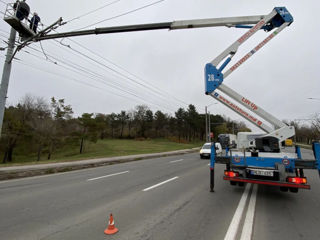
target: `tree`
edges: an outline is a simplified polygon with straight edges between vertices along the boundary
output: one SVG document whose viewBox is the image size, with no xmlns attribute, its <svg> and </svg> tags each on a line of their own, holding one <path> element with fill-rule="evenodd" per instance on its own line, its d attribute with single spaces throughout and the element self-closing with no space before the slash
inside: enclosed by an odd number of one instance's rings
<svg viewBox="0 0 320 240">
<path fill-rule="evenodd" d="M 121 111 L 121 113 L 117 115 L 117 118 L 119 122 L 120 126 L 120 138 L 124 137 L 123 136 L 123 132 L 124 128 L 127 123 L 127 121 L 129 118 L 128 113 L 127 115 L 126 111 Z"/>
<path fill-rule="evenodd" d="M 53 96 L 51 99 L 51 106 L 52 116 L 53 116 L 55 120 L 68 120 L 72 118 L 73 111 L 71 105 L 65 105 L 65 101 L 64 99 L 60 99 L 56 100 Z"/>
<path fill-rule="evenodd" d="M 131 130 L 133 126 L 134 120 L 134 111 L 132 110 L 131 109 L 128 113 L 128 122 L 127 120 L 128 124 L 128 138 L 131 138 Z"/>
<path fill-rule="evenodd" d="M 82 128 L 81 132 L 80 151 L 79 151 L 81 155 L 83 152 L 84 146 L 84 142 L 87 138 L 88 139 L 93 142 L 96 142 L 97 140 L 97 125 L 95 121 L 96 120 L 92 118 L 93 114 L 85 113 L 80 117 L 78 118 L 80 125 Z"/>
<path fill-rule="evenodd" d="M 180 140 L 185 126 L 183 125 L 185 125 L 186 117 L 186 113 L 184 109 L 183 108 L 179 108 L 175 114 L 177 128 L 178 132 L 178 138 L 180 143 Z"/>
<path fill-rule="evenodd" d="M 148 111 L 147 109 L 145 114 L 146 126 L 146 130 L 148 134 L 147 136 L 150 137 L 152 132 L 153 126 L 153 113 L 152 111 L 148 109 Z"/>
<path fill-rule="evenodd" d="M 138 130 L 137 133 L 139 137 L 145 137 L 145 133 L 147 126 L 147 120 L 150 121 L 151 116 L 153 116 L 148 107 L 149 106 L 143 105 L 137 105 L 134 112 L 134 119 L 137 125 Z M 148 117 L 147 114 L 147 110 L 148 112 Z"/>
<path fill-rule="evenodd" d="M 158 110 L 154 115 L 154 125 L 156 132 L 156 137 L 164 137 L 163 131 L 165 128 L 166 127 L 168 118 L 167 117 L 165 114 Z M 160 135 L 159 133 L 160 131 Z M 162 135 L 161 133 L 162 131 Z"/>
<path fill-rule="evenodd" d="M 51 130 L 53 127 L 53 122 L 51 118 L 50 110 L 49 106 L 43 98 L 33 98 L 31 103 L 32 105 L 32 109 L 31 118 L 29 119 L 29 123 L 32 129 L 34 138 L 38 146 L 37 155 L 37 161 L 40 161 L 41 156 L 43 148 L 51 142 L 50 140 Z"/>
<path fill-rule="evenodd" d="M 109 116 L 108 114 L 108 121 L 111 128 L 111 137 L 114 138 L 114 134 L 115 130 L 118 126 L 118 122 L 119 123 L 117 118 L 117 114 L 113 113 L 112 112 Z"/>
<path fill-rule="evenodd" d="M 189 142 L 193 137 L 193 139 L 195 138 L 198 125 L 199 114 L 198 113 L 194 105 L 190 104 L 188 107 L 187 112 L 187 120 L 186 118 L 188 125 L 188 138 Z"/>
<path fill-rule="evenodd" d="M 14 161 L 13 160 L 13 153 L 14 149 L 17 145 L 18 141 L 23 137 L 23 135 L 26 131 L 26 126 L 24 123 L 22 113 L 18 108 L 12 106 L 6 109 L 5 110 L 5 115 L 3 125 L 3 134 L 1 140 L 1 142 L 4 147 L 3 152 L 4 152 L 3 163 L 10 162 Z"/>
<path fill-rule="evenodd" d="M 95 121 L 97 125 L 97 130 L 99 133 L 100 138 L 101 140 L 105 138 L 107 135 L 107 133 L 109 125 L 108 116 L 104 114 L 100 113 L 97 113 L 95 117 Z"/>
<path fill-rule="evenodd" d="M 67 123 L 68 122 L 72 119 L 73 111 L 71 105 L 66 105 L 64 99 L 60 99 L 56 100 L 53 96 L 51 99 L 50 105 L 51 117 L 51 121 L 47 121 L 48 127 L 50 131 L 50 135 L 48 137 L 48 154 L 47 159 L 50 160 L 52 154 L 56 149 L 58 145 L 63 143 L 64 141 L 65 143 L 66 138 L 72 134 L 71 131 L 74 129 L 69 127 Z"/>
</svg>

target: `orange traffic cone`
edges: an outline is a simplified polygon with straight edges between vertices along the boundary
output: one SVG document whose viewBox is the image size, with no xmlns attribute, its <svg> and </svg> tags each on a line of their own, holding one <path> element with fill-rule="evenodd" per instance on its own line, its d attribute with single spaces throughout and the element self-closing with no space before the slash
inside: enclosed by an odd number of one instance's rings
<svg viewBox="0 0 320 240">
<path fill-rule="evenodd" d="M 104 233 L 109 235 L 117 233 L 119 230 L 115 227 L 114 222 L 113 216 L 111 213 L 110 216 L 108 227 L 109 228 L 105 229 Z"/>
</svg>

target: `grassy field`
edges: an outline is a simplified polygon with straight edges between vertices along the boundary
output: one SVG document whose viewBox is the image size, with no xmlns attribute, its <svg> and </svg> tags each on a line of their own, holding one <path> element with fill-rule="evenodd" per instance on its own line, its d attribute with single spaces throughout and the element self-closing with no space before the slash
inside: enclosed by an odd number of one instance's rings
<svg viewBox="0 0 320 240">
<path fill-rule="evenodd" d="M 12 163 L 0 164 L 0 167 L 7 166 L 19 165 L 24 164 L 35 164 L 42 163 L 59 162 L 89 159 L 107 157 L 122 156 L 139 154 L 163 152 L 177 150 L 193 148 L 202 146 L 203 142 L 185 143 L 179 143 L 170 141 L 166 139 L 161 139 L 145 140 L 141 141 L 133 140 L 108 139 L 104 140 L 101 140 L 96 143 L 89 142 L 85 142 L 85 145 L 83 154 L 79 154 L 79 146 L 67 146 L 52 154 L 51 160 L 46 160 L 47 155 L 42 155 L 40 163 L 36 161 L 37 157 L 36 153 L 28 155 L 24 155 L 14 154 L 14 158 Z"/>
</svg>

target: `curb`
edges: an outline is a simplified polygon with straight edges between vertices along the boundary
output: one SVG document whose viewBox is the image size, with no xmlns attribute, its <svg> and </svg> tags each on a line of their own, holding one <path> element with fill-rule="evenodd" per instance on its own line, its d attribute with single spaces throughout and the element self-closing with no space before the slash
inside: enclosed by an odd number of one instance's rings
<svg viewBox="0 0 320 240">
<path fill-rule="evenodd" d="M 118 164 L 122 163 L 142 160 L 169 156 L 180 155 L 199 151 L 200 148 L 194 148 L 190 149 L 180 150 L 175 151 L 159 153 L 144 154 L 115 157 L 94 159 L 88 160 L 84 160 L 69 162 L 53 163 L 32 165 L 22 166 L 8 167 L 4 167 L 0 168 L 0 181 L 5 180 L 43 175 L 70 171 L 109 165 Z"/>
</svg>

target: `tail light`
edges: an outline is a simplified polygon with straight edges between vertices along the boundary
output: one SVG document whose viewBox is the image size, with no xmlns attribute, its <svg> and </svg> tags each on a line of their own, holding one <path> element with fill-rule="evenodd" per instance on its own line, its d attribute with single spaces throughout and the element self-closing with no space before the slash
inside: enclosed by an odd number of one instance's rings
<svg viewBox="0 0 320 240">
<path fill-rule="evenodd" d="M 287 180 L 289 182 L 299 184 L 305 184 L 307 183 L 307 179 L 303 177 L 304 178 L 298 177 L 288 177 Z"/>
<path fill-rule="evenodd" d="M 224 172 L 225 176 L 230 177 L 238 177 L 239 175 L 239 173 L 237 172 L 230 171 L 226 171 Z"/>
</svg>

